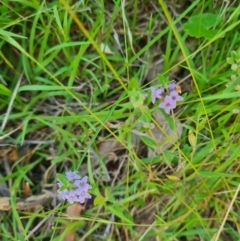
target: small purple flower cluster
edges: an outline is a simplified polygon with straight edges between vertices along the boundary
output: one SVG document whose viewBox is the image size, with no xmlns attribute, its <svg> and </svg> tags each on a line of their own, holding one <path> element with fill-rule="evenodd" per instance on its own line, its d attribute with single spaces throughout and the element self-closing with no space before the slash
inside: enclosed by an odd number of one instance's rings
<svg viewBox="0 0 240 241">
<path fill-rule="evenodd" d="M 59 179 L 57 185 L 58 183 L 59 188 L 58 192 L 60 196 L 63 200 L 67 200 L 71 204 L 75 202 L 84 203 L 85 199 L 91 199 L 92 196 L 88 193 L 88 190 L 92 188 L 87 182 L 88 178 L 89 177 L 85 176 L 81 179 L 79 175 L 78 175 L 76 171 L 68 171 L 67 173 L 66 171 L 66 176 L 69 181 L 72 185 L 73 187 L 71 190 L 67 189 L 67 188 L 61 191 L 60 192 L 60 188 L 64 185 L 63 184 Z"/>
<path fill-rule="evenodd" d="M 171 109 L 177 108 L 176 107 L 176 102 L 179 101 L 183 100 L 183 96 L 182 98 L 178 93 L 177 89 L 177 85 L 175 83 L 171 83 L 168 87 L 168 91 L 169 95 L 165 94 L 165 88 L 161 87 L 163 88 L 156 89 L 153 87 L 151 87 L 152 97 L 152 103 L 155 103 L 156 99 L 158 98 L 162 100 L 163 100 L 159 105 L 159 107 L 164 109 L 167 114 L 169 114 Z"/>
</svg>

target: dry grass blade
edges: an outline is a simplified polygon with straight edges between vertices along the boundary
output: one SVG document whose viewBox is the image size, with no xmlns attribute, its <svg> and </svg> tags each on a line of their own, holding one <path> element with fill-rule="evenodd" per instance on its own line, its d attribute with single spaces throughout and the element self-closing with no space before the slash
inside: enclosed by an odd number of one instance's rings
<svg viewBox="0 0 240 241">
<path fill-rule="evenodd" d="M 13 104 L 19 88 L 23 75 L 22 73 L 18 80 L 13 92 L 11 98 L 6 112 L 5 117 L 3 120 L 1 128 L 2 132 L 3 131 L 8 120 L 8 118 L 10 114 Z"/>
<path fill-rule="evenodd" d="M 239 184 L 237 189 L 235 193 L 233 198 L 232 199 L 227 211 L 224 217 L 220 227 L 216 235 L 213 240 L 214 241 L 218 241 L 221 233 L 222 232 L 227 219 L 232 208 L 234 203 L 236 200 L 240 191 L 240 184 Z"/>
<path fill-rule="evenodd" d="M 46 193 L 44 194 L 32 196 L 26 199 L 17 199 L 16 204 L 16 210 L 23 210 L 27 211 L 34 210 L 41 208 L 42 208 L 42 206 L 52 201 L 55 196 L 55 195 L 48 193 Z M 13 208 L 11 208 L 10 199 L 9 197 L 0 197 L 0 210 L 5 211 L 9 211 Z"/>
</svg>

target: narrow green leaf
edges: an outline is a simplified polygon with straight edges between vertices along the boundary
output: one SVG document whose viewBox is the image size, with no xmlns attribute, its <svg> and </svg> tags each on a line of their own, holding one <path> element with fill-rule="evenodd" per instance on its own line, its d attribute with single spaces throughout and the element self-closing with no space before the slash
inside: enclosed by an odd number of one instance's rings
<svg viewBox="0 0 240 241">
<path fill-rule="evenodd" d="M 56 175 L 58 180 L 61 180 L 59 181 L 65 185 L 68 185 L 69 181 L 65 175 L 58 173 Z"/>
</svg>

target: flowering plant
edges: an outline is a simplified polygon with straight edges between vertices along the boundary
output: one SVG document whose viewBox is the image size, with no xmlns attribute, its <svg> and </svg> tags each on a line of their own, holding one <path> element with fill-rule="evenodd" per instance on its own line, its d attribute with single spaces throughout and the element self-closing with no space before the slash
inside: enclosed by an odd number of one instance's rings
<svg viewBox="0 0 240 241">
<path fill-rule="evenodd" d="M 75 202 L 84 203 L 86 198 L 87 199 L 91 199 L 92 196 L 87 191 L 93 187 L 87 183 L 89 177 L 85 176 L 81 179 L 77 172 L 75 171 L 69 171 L 64 174 L 66 175 L 58 174 L 57 173 L 58 181 L 57 183 L 59 188 L 58 192 L 60 196 L 63 200 L 67 200 L 71 204 Z"/>
<path fill-rule="evenodd" d="M 161 101 L 161 103 L 159 105 L 159 107 L 164 109 L 167 114 L 169 114 L 171 109 L 175 109 L 177 101 L 179 101 L 183 100 L 183 97 L 179 95 L 178 88 L 178 87 L 175 83 L 171 83 L 168 87 L 168 91 L 166 93 L 166 89 L 162 87 L 162 88 L 157 89 L 153 87 L 151 87 L 152 97 L 152 103 L 156 103 L 156 99 L 160 99 Z"/>
</svg>

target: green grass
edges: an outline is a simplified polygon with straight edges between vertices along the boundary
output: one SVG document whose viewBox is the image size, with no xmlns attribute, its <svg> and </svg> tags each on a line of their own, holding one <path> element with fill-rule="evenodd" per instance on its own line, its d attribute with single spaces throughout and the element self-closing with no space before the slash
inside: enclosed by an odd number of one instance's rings
<svg viewBox="0 0 240 241">
<path fill-rule="evenodd" d="M 240 93 L 240 71 L 232 65 L 240 62 L 239 8 L 238 3 L 205 1 L 118 1 L 33 1 L 4 1 L 0 3 L 0 107 L 1 113 L 0 158 L 0 240 L 63 240 L 68 233 L 74 232 L 77 240 L 147 240 L 180 241 L 187 240 L 240 241 L 240 201 L 239 197 L 240 181 L 240 157 L 239 152 L 240 132 L 239 115 Z M 93 197 L 81 212 L 75 210 L 75 216 L 69 213 L 70 204 L 62 202 L 57 198 L 56 173 L 64 173 L 68 170 L 78 170 L 82 176 L 88 175 Z M 165 123 L 155 117 L 155 111 L 162 113 L 157 104 L 151 105 L 150 86 L 166 85 L 174 79 L 181 85 L 184 99 L 169 116 L 165 114 Z M 193 16 L 201 16 L 206 13 L 217 15 L 216 34 L 210 39 L 205 31 L 206 37 L 195 38 L 183 29 L 183 25 Z M 180 124 L 183 130 L 177 141 L 173 138 Z M 3 200 L 9 194 L 9 210 L 4 209 Z M 159 137 L 153 134 L 152 125 L 159 129 Z M 153 150 L 154 156 L 148 156 L 148 150 Z M 171 144 L 168 149 L 163 148 L 166 143 Z M 26 192 L 27 182 L 31 190 Z M 9 192 L 1 191 L 2 186 Z M 23 203 L 24 207 L 20 208 L 19 203 Z M 107 47 L 112 52 L 107 54 Z M 158 59 L 161 64 L 154 64 Z M 106 47 L 104 52 L 101 46 Z"/>
</svg>

